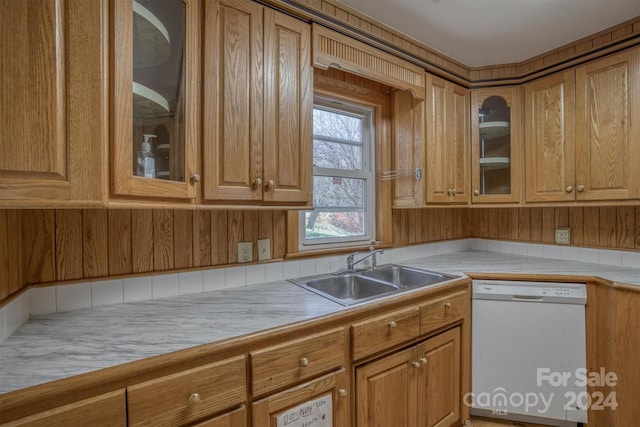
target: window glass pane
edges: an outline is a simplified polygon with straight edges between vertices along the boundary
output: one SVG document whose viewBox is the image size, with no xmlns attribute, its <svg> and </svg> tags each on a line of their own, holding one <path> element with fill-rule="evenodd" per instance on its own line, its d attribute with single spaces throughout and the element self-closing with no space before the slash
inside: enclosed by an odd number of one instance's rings
<svg viewBox="0 0 640 427">
<path fill-rule="evenodd" d="M 314 135 L 322 135 L 328 137 L 341 139 L 343 140 L 361 143 L 362 139 L 362 118 L 320 109 L 314 107 L 313 120 L 313 131 Z"/>
<path fill-rule="evenodd" d="M 346 237 L 365 236 L 365 215 L 363 211 L 355 212 L 327 212 L 307 211 L 305 214 L 305 235 L 306 239 L 340 238 Z"/>
<path fill-rule="evenodd" d="M 364 205 L 364 195 L 366 183 L 364 179 L 356 179 L 337 177 L 314 176 L 313 182 L 314 186 L 313 192 L 314 196 L 314 206 L 317 208 L 341 208 L 352 211 L 355 209 L 362 210 Z"/>
<path fill-rule="evenodd" d="M 313 161 L 315 166 L 325 168 L 330 168 L 348 170 L 362 170 L 362 146 L 358 145 L 346 144 L 337 142 L 314 139 Z"/>
</svg>

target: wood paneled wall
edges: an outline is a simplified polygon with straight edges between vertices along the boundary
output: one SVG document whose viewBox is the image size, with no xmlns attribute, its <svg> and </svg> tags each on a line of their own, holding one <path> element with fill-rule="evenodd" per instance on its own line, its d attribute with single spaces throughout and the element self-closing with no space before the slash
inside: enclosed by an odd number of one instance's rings
<svg viewBox="0 0 640 427">
<path fill-rule="evenodd" d="M 272 258 L 284 258 L 286 243 L 286 211 L 149 210 L 63 209 L 57 210 L 0 210 L 0 301 L 29 284 L 174 270 L 230 264 L 235 264 L 237 257 L 237 242 L 253 241 L 254 253 L 253 259 L 257 259 L 257 239 L 271 239 Z"/>
<path fill-rule="evenodd" d="M 628 206 L 604 206 L 598 207 L 482 208 L 409 209 L 393 211 L 393 221 L 394 245 L 404 245 L 442 240 L 472 237 L 514 241 L 541 243 L 555 243 L 555 227 L 569 227 L 571 231 L 571 245 L 611 249 L 640 250 L 640 207 Z"/>
</svg>

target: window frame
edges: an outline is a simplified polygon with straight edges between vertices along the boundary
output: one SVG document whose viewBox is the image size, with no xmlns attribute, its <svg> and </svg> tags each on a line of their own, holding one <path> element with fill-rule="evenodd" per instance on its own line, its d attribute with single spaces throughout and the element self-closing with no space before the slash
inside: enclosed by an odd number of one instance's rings
<svg viewBox="0 0 640 427">
<path fill-rule="evenodd" d="M 376 144 L 375 123 L 376 112 L 373 106 L 367 105 L 330 96 L 315 94 L 313 110 L 319 109 L 362 118 L 362 169 L 357 171 L 352 170 L 328 168 L 313 166 L 312 176 L 339 177 L 349 179 L 363 179 L 365 183 L 363 210 L 365 218 L 365 234 L 357 236 L 328 238 L 307 239 L 305 229 L 306 224 L 305 215 L 312 210 L 303 210 L 299 212 L 298 229 L 299 251 L 336 248 L 375 243 L 376 227 L 375 207 L 376 203 L 376 187 L 375 176 L 376 172 L 375 153 Z M 337 138 L 324 137 L 320 139 L 342 143 L 346 142 Z M 315 133 L 312 138 L 316 139 Z"/>
</svg>

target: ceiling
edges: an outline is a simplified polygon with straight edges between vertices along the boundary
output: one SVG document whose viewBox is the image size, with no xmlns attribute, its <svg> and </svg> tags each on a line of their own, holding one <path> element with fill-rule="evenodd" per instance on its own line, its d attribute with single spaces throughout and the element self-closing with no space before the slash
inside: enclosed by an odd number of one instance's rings
<svg viewBox="0 0 640 427">
<path fill-rule="evenodd" d="M 518 63 L 628 20 L 640 15 L 640 0 L 339 0 L 343 3 L 392 27 L 470 67 L 514 63 Z"/>
</svg>

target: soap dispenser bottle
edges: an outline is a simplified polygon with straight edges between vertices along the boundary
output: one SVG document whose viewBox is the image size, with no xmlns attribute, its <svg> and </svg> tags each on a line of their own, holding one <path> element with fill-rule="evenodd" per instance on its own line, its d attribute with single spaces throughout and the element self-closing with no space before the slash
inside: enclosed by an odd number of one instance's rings
<svg viewBox="0 0 640 427">
<path fill-rule="evenodd" d="M 155 160 L 154 155 L 151 150 L 151 146 L 150 139 L 156 137 L 156 135 L 150 134 L 143 134 L 144 139 L 141 146 L 141 150 L 137 154 L 137 168 L 136 175 L 147 178 L 155 178 Z"/>
</svg>

